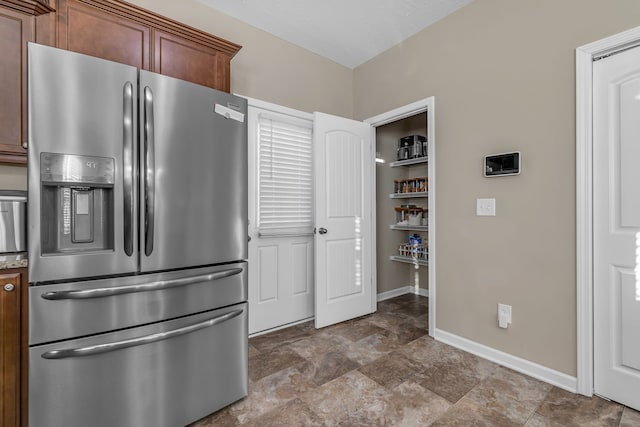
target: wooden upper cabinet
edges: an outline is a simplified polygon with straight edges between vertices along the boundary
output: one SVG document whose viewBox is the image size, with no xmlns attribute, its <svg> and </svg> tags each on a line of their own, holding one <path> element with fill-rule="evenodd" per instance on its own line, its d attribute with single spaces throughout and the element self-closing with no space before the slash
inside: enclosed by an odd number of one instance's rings
<svg viewBox="0 0 640 427">
<path fill-rule="evenodd" d="M 119 0 L 57 0 L 57 20 L 58 24 L 57 47 L 135 66 L 142 69 L 155 72 L 228 92 L 230 91 L 230 60 L 242 47 L 238 45 Z"/>
<path fill-rule="evenodd" d="M 0 79 L 0 161 L 7 163 L 25 163 L 25 149 L 22 145 L 27 139 L 27 104 L 26 100 L 27 88 L 26 42 L 35 40 L 34 17 L 11 9 L 0 8 Z"/>
<path fill-rule="evenodd" d="M 154 40 L 154 64 L 153 71 L 165 75 L 229 92 L 229 67 L 230 57 L 222 52 L 205 45 L 171 34 L 156 30 Z"/>
<path fill-rule="evenodd" d="M 36 16 L 46 14 L 53 10 L 45 0 L 0 0 L 0 162 L 11 164 L 26 164 L 27 118 L 27 42 L 36 41 Z"/>
<path fill-rule="evenodd" d="M 58 47 L 72 51 L 130 65 L 143 69 L 150 69 L 150 27 L 122 17 L 99 8 L 88 5 L 80 1 L 68 0 L 59 0 L 58 13 Z"/>
</svg>

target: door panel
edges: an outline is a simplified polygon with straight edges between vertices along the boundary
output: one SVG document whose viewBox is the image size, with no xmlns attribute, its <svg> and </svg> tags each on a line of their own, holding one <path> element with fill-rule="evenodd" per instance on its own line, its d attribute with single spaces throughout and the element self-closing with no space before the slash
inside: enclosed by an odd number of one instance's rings
<svg viewBox="0 0 640 427">
<path fill-rule="evenodd" d="M 312 239 L 307 239 L 306 241 L 291 244 L 293 256 L 292 263 L 293 270 L 292 279 L 293 295 L 309 295 L 312 293 L 313 277 L 313 243 Z"/>
<path fill-rule="evenodd" d="M 375 295 L 372 285 L 372 204 L 370 185 L 374 160 L 371 139 L 371 128 L 368 124 L 320 113 L 314 113 L 315 216 L 318 233 L 316 237 L 316 285 L 316 327 L 322 327 L 375 311 Z"/>
<path fill-rule="evenodd" d="M 250 250 L 249 275 L 252 285 L 249 290 L 249 300 L 251 307 L 251 312 L 249 318 L 249 333 L 253 334 L 312 317 L 313 313 L 313 238 L 302 236 L 298 237 L 253 238 L 249 246 Z"/>
<path fill-rule="evenodd" d="M 143 200 L 141 212 L 141 235 L 142 271 L 151 271 L 196 266 L 235 261 L 247 258 L 247 181 L 246 100 L 212 89 L 153 73 L 140 71 L 141 115 L 144 121 L 140 127 L 141 137 L 141 170 L 145 171 L 140 189 Z M 215 112 L 217 104 L 225 108 L 237 109 L 243 114 L 241 122 Z M 153 127 L 153 134 L 146 132 Z M 151 167 L 156 173 L 149 173 Z"/>
<path fill-rule="evenodd" d="M 638 328 L 640 324 L 640 303 L 636 298 L 636 275 L 634 271 L 629 270 L 621 274 L 620 288 L 617 294 L 618 298 L 616 302 L 617 307 L 613 310 L 620 313 L 621 323 L 621 332 L 620 336 L 621 340 L 621 365 L 634 370 L 640 372 L 640 342 Z"/>
<path fill-rule="evenodd" d="M 363 154 L 362 140 L 355 135 L 342 131 L 333 131 L 327 133 L 325 137 L 326 173 L 327 190 L 326 205 L 327 218 L 354 218 L 361 217 L 362 208 L 360 194 L 362 187 L 362 166 L 361 161 Z"/>
<path fill-rule="evenodd" d="M 360 294 L 364 291 L 360 279 L 356 273 L 355 277 L 351 275 L 345 275 L 344 271 L 352 271 L 356 265 L 360 260 L 356 258 L 356 253 L 354 250 L 354 239 L 346 239 L 344 240 L 332 240 L 326 244 L 327 256 L 327 265 L 328 269 L 327 274 L 327 301 L 330 303 L 345 297 Z M 355 270 L 358 270 L 356 266 Z"/>
<path fill-rule="evenodd" d="M 620 221 L 622 227 L 640 227 L 640 197 L 638 197 L 638 184 L 640 180 L 640 168 L 638 162 L 640 158 L 640 144 L 638 140 L 640 133 L 639 99 L 640 89 L 640 66 L 636 73 L 619 84 L 619 89 L 620 145 L 620 200 L 621 206 L 620 213 L 621 217 Z"/>
<path fill-rule="evenodd" d="M 268 302 L 278 300 L 278 245 L 266 245 L 260 247 L 258 250 L 259 274 L 260 280 L 258 281 L 259 285 L 259 293 L 258 304 L 263 304 Z"/>
<path fill-rule="evenodd" d="M 594 150 L 594 378 L 595 393 L 640 410 L 640 308 L 640 199 L 638 195 L 638 183 L 640 179 L 640 86 L 640 48 L 635 48 L 595 62 L 593 66 Z"/>
</svg>

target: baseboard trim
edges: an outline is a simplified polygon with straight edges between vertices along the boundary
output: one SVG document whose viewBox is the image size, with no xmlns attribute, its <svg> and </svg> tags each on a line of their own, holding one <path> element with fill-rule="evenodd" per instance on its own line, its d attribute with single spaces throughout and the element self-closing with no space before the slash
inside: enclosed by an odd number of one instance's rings
<svg viewBox="0 0 640 427">
<path fill-rule="evenodd" d="M 426 297 L 429 297 L 429 289 L 419 288 L 417 294 L 416 292 L 416 288 L 409 285 L 377 294 L 377 300 L 378 302 L 382 301 L 406 294 L 416 294 Z M 275 327 L 265 330 L 259 331 L 249 334 L 249 338 L 258 336 L 303 323 L 316 319 L 312 316 L 307 318 Z"/>
<path fill-rule="evenodd" d="M 429 297 L 429 289 L 419 288 L 417 294 L 424 297 Z M 415 294 L 416 294 L 415 289 L 415 287 L 411 287 L 413 291 L 411 291 Z"/>
<path fill-rule="evenodd" d="M 478 343 L 473 341 L 436 328 L 433 337 L 437 340 L 501 365 L 532 377 L 573 393 L 577 393 L 577 378 L 527 360 Z"/>
<path fill-rule="evenodd" d="M 418 292 L 416 292 L 416 288 L 413 286 L 405 286 L 377 294 L 377 301 L 379 302 L 406 294 L 415 294 L 427 297 L 429 296 L 429 289 L 418 288 Z"/>
<path fill-rule="evenodd" d="M 315 315 L 307 318 L 296 321 L 282 325 L 277 326 L 266 330 L 259 331 L 252 333 L 249 334 L 248 337 L 251 338 L 269 333 L 273 332 L 293 326 L 310 321 L 315 319 Z"/>
<path fill-rule="evenodd" d="M 409 286 L 405 286 L 403 287 L 402 287 L 380 293 L 377 294 L 377 300 L 378 302 L 382 301 L 403 295 L 405 294 L 410 293 L 409 288 L 412 288 Z"/>
</svg>

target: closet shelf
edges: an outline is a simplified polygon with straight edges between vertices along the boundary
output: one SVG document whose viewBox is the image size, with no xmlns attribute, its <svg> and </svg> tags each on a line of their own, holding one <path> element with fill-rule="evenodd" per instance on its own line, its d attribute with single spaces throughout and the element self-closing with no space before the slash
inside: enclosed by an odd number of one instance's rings
<svg viewBox="0 0 640 427">
<path fill-rule="evenodd" d="M 419 157 L 417 158 L 397 161 L 389 163 L 389 167 L 396 167 L 407 166 L 417 164 L 427 163 L 428 161 L 428 157 Z"/>
<path fill-rule="evenodd" d="M 428 260 L 415 260 L 412 257 L 394 256 L 393 255 L 388 258 L 393 261 L 411 264 L 415 264 L 416 262 L 417 261 L 418 265 L 424 266 L 428 266 L 429 265 Z"/>
<path fill-rule="evenodd" d="M 418 198 L 424 198 L 428 197 L 428 192 L 409 192 L 407 193 L 393 193 L 389 194 L 389 198 L 394 199 Z"/>
<path fill-rule="evenodd" d="M 428 226 L 424 225 L 401 225 L 393 224 L 388 227 L 392 230 L 413 231 L 428 231 Z"/>
</svg>

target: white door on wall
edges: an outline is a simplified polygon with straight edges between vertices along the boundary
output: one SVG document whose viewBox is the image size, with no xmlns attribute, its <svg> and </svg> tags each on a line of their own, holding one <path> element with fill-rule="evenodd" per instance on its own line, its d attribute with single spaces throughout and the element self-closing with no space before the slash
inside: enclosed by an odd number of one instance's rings
<svg viewBox="0 0 640 427">
<path fill-rule="evenodd" d="M 262 109 L 253 105 L 256 101 L 250 100 L 248 113 L 249 175 L 249 264 L 249 333 L 253 334 L 314 317 L 314 307 L 313 266 L 314 262 L 313 237 L 312 115 L 261 102 Z"/>
<path fill-rule="evenodd" d="M 594 389 L 595 393 L 634 408 L 640 410 L 640 46 L 597 61 L 593 65 L 593 167 L 594 319 Z"/>
<path fill-rule="evenodd" d="M 372 127 L 368 124 L 321 113 L 314 113 L 314 129 L 315 221 L 317 233 L 315 237 L 315 319 L 316 329 L 366 314 L 375 312 L 375 294 L 372 283 L 372 260 L 373 238 L 372 225 L 374 205 L 372 180 L 375 161 L 372 144 Z"/>
</svg>

